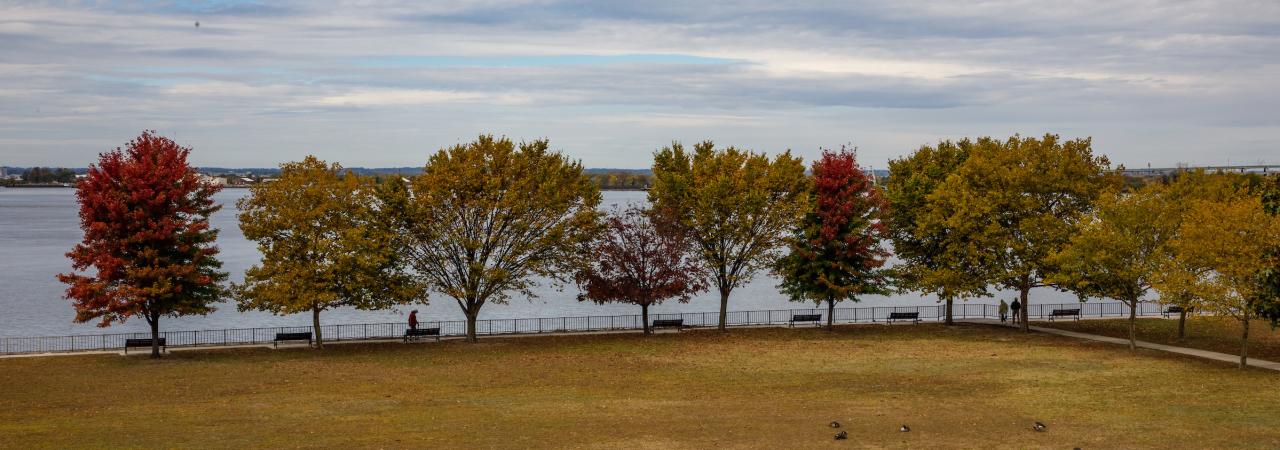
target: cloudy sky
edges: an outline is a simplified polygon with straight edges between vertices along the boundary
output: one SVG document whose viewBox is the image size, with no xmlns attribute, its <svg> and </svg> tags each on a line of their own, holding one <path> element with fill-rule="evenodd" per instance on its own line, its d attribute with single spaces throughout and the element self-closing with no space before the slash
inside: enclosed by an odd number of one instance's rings
<svg viewBox="0 0 1280 450">
<path fill-rule="evenodd" d="M 975 2 L 897 0 L 814 3 L 782 1 L 497 1 L 373 2 L 102 2 L 91 4 L 0 2 L 0 165 L 87 165 L 98 153 L 122 144 L 143 129 L 154 129 L 195 148 L 194 163 L 206 166 L 272 166 L 310 153 L 351 166 L 417 166 L 430 151 L 487 133 L 530 139 L 541 137 L 591 167 L 648 167 L 652 151 L 673 141 L 707 140 L 773 153 L 789 148 L 811 159 L 820 147 L 858 146 L 863 163 L 877 168 L 923 144 L 963 136 L 1058 133 L 1066 137 L 1093 136 L 1096 150 L 1127 166 L 1280 162 L 1280 1 L 1062 1 L 998 0 Z"/>
</svg>

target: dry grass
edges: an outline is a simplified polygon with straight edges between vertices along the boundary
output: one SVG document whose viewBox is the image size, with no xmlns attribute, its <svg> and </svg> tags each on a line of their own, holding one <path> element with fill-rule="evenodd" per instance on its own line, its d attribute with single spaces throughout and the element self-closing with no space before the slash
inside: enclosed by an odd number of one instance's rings
<svg viewBox="0 0 1280 450">
<path fill-rule="evenodd" d="M 132 447 L 489 448 L 822 448 L 911 447 L 1011 448 L 1280 447 L 1280 375 L 1140 350 L 1134 355 L 1124 348 L 983 326 L 858 326 L 840 327 L 834 334 L 815 329 L 738 329 L 729 333 L 695 332 L 652 336 L 610 335 L 491 339 L 479 343 L 334 345 L 324 351 L 250 349 L 175 353 L 159 362 L 140 357 L 84 356 L 0 360 L 0 448 Z M 844 424 L 850 440 L 833 441 L 832 419 Z M 1042 434 L 1029 429 L 1035 419 L 1049 424 Z M 910 434 L 896 431 L 903 422 L 912 426 Z"/>
<path fill-rule="evenodd" d="M 1239 356 L 1241 327 L 1239 321 L 1226 317 L 1202 316 L 1188 316 L 1185 342 L 1179 342 L 1177 338 L 1178 322 L 1175 315 L 1174 319 L 1142 318 L 1137 319 L 1136 335 L 1138 340 L 1215 351 Z M 1253 320 L 1250 327 L 1249 348 L 1249 357 L 1280 362 L 1280 331 L 1272 329 L 1269 322 L 1262 320 Z M 1111 320 L 1096 320 L 1036 322 L 1037 325 L 1081 332 L 1128 339 L 1128 319 L 1115 319 Z"/>
</svg>

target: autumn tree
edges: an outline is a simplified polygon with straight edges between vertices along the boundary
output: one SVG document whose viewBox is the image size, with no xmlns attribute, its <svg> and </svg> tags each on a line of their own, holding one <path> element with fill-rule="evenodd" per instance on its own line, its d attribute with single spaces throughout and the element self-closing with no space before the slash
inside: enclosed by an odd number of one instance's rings
<svg viewBox="0 0 1280 450">
<path fill-rule="evenodd" d="M 405 262 L 393 244 L 393 229 L 382 218 L 374 188 L 367 180 L 309 155 L 302 161 L 282 164 L 277 181 L 252 185 L 250 195 L 238 201 L 240 227 L 247 239 L 255 241 L 262 256 L 261 262 L 246 271 L 244 282 L 232 285 L 241 311 L 258 310 L 280 314 L 311 313 L 316 346 L 324 347 L 320 316 L 323 311 L 344 307 L 368 310 L 384 309 L 401 304 L 426 301 L 426 295 L 406 270 Z"/>
<path fill-rule="evenodd" d="M 1271 321 L 1273 328 L 1280 324 L 1280 242 L 1276 242 L 1267 253 L 1264 267 L 1259 276 L 1258 300 L 1255 308 L 1260 317 Z M 1260 188 L 1263 206 L 1267 213 L 1274 217 L 1280 216 L 1280 176 L 1272 176 L 1268 183 Z"/>
<path fill-rule="evenodd" d="M 988 138 L 976 139 L 966 161 L 930 194 L 930 201 L 946 206 L 946 210 L 933 210 L 923 227 L 946 227 L 964 236 L 969 246 L 961 263 L 975 266 L 991 283 L 1020 293 L 1022 331 L 1028 331 L 1029 292 L 1032 288 L 1051 286 L 1047 277 L 1056 271 L 1049 258 L 1067 246 L 1079 220 L 1089 212 L 1098 196 L 1107 189 L 1113 189 L 1120 184 L 1120 177 L 1109 170 L 1107 157 L 1093 155 L 1090 139 L 1061 140 L 1057 135 L 1047 134 L 1041 138 L 1014 136 L 1003 142 Z"/>
<path fill-rule="evenodd" d="M 1201 308 L 1219 315 L 1233 317 L 1242 325 L 1240 361 L 1240 368 L 1247 366 L 1249 324 L 1267 298 L 1259 281 L 1267 266 L 1268 254 L 1280 240 L 1280 218 L 1267 213 L 1260 198 L 1255 195 L 1239 195 L 1221 200 L 1198 199 L 1191 202 L 1173 243 L 1175 257 L 1182 266 L 1202 269 L 1173 271 L 1159 282 L 1162 290 L 1192 292 Z"/>
<path fill-rule="evenodd" d="M 720 295 L 719 329 L 725 331 L 729 296 L 733 289 L 750 281 L 758 269 L 770 267 L 778 257 L 789 229 L 803 217 L 808 205 L 809 184 L 801 160 L 786 151 L 770 160 L 766 155 L 732 147 L 717 150 L 711 141 L 696 144 L 690 153 L 678 142 L 655 152 L 652 185 L 647 196 L 655 209 L 673 214 L 697 246 L 701 264 Z"/>
<path fill-rule="evenodd" d="M 975 262 L 981 259 L 965 233 L 967 226 L 956 226 L 946 219 L 953 211 L 952 205 L 935 191 L 967 160 L 975 142 L 966 139 L 957 142 L 943 141 L 934 146 L 922 146 L 910 155 L 890 162 L 890 175 L 885 190 L 889 205 L 887 218 L 895 255 L 902 261 L 894 267 L 896 282 L 901 290 L 935 294 L 945 305 L 945 320 L 948 325 L 953 324 L 953 306 L 956 299 L 988 295 L 986 277 L 981 271 L 986 264 Z M 983 144 L 992 144 L 983 139 Z"/>
<path fill-rule="evenodd" d="M 605 220 L 604 231 L 590 244 L 587 262 L 576 274 L 575 279 L 583 292 L 579 300 L 590 300 L 600 304 L 612 302 L 632 303 L 641 307 L 644 334 L 650 334 L 649 307 L 670 299 L 686 302 L 694 295 L 707 289 L 694 253 L 693 242 L 676 227 L 664 223 L 664 218 L 651 210 L 629 208 L 623 212 L 612 212 Z"/>
<path fill-rule="evenodd" d="M 1153 184 L 1127 192 L 1108 192 L 1099 198 L 1095 211 L 1086 217 L 1078 232 L 1070 238 L 1070 243 L 1061 251 L 1049 258 L 1050 265 L 1056 272 L 1049 277 L 1048 282 L 1075 292 L 1082 298 L 1108 298 L 1118 300 L 1130 308 L 1129 337 L 1131 349 L 1136 349 L 1136 319 L 1138 306 L 1162 276 L 1167 267 L 1165 262 L 1170 252 L 1170 245 L 1181 223 L 1181 209 L 1173 202 L 1162 185 Z"/>
<path fill-rule="evenodd" d="M 859 296 L 890 293 L 888 272 L 882 268 L 889 253 L 882 244 L 887 236 L 886 227 L 882 220 L 886 204 L 871 178 L 857 163 L 855 153 L 843 148 L 838 152 L 824 150 L 821 158 L 812 165 L 813 194 L 808 211 L 802 221 L 796 226 L 788 243 L 789 253 L 777 261 L 773 271 L 782 280 L 780 288 L 793 301 L 827 303 L 827 328 L 832 329 L 835 303 L 846 300 L 857 301 Z"/>
<path fill-rule="evenodd" d="M 559 153 L 549 151 L 549 142 L 543 139 L 517 145 L 509 139 L 485 135 L 472 142 L 440 150 L 430 158 L 423 172 L 408 183 L 388 183 L 381 191 L 387 213 L 396 222 L 399 246 L 409 259 L 412 267 L 428 288 L 454 299 L 467 318 L 467 338 L 476 341 L 476 321 L 482 307 L 489 303 L 505 304 L 514 292 L 532 299 L 540 278 L 553 286 L 564 286 L 588 258 L 586 248 L 598 230 L 600 194 L 592 181 L 584 175 L 582 166 Z"/>
<path fill-rule="evenodd" d="M 91 166 L 86 179 L 76 186 L 83 240 L 68 254 L 75 272 L 57 275 L 60 281 L 69 285 L 65 296 L 75 303 L 77 323 L 98 319 L 102 328 L 140 314 L 148 322 L 152 338 L 152 357 L 159 357 L 159 321 L 162 316 L 202 315 L 209 313 L 224 291 L 220 283 L 228 277 L 216 256 L 219 251 L 214 244 L 218 231 L 210 227 L 209 217 L 220 208 L 211 197 L 221 188 L 203 181 L 187 161 L 190 149 L 147 130 L 121 149 L 101 154 L 97 165 Z"/>
</svg>

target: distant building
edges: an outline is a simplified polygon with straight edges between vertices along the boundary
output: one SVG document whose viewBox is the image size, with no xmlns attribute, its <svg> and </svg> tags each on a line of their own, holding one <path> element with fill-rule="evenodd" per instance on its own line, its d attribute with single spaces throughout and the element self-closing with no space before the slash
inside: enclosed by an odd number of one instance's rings
<svg viewBox="0 0 1280 450">
<path fill-rule="evenodd" d="M 217 186 L 224 186 L 227 184 L 227 180 L 221 177 L 217 177 L 201 174 L 200 178 L 203 182 Z"/>
</svg>

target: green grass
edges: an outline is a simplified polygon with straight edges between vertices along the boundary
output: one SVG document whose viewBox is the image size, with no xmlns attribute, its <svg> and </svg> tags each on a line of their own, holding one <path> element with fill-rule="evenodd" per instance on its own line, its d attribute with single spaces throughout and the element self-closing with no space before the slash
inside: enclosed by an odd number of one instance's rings
<svg viewBox="0 0 1280 450">
<path fill-rule="evenodd" d="M 222 447 L 377 448 L 842 448 L 875 447 L 1047 448 L 1242 447 L 1274 448 L 1280 445 L 1280 374 L 1146 351 L 1131 352 L 1121 347 L 985 326 L 840 326 L 834 334 L 817 329 L 745 329 L 642 336 L 631 334 L 484 339 L 480 343 L 366 344 L 332 345 L 324 351 L 251 349 L 177 352 L 157 362 L 144 357 L 70 356 L 0 360 L 0 448 Z M 850 440 L 832 441 L 831 420 L 841 421 Z M 1047 433 L 1029 429 L 1035 419 L 1049 424 Z M 904 422 L 912 427 L 910 434 L 896 431 Z"/>
<path fill-rule="evenodd" d="M 1177 337 L 1178 319 L 1140 318 L 1136 321 L 1136 336 L 1138 340 L 1208 350 L 1239 356 L 1242 327 L 1239 322 L 1229 317 L 1191 316 L 1187 317 L 1185 341 L 1180 342 Z M 1271 328 L 1270 322 L 1262 320 L 1252 320 L 1250 329 L 1248 357 L 1280 362 L 1280 332 Z M 1035 322 L 1036 325 L 1094 334 L 1128 339 L 1128 319 Z"/>
</svg>

